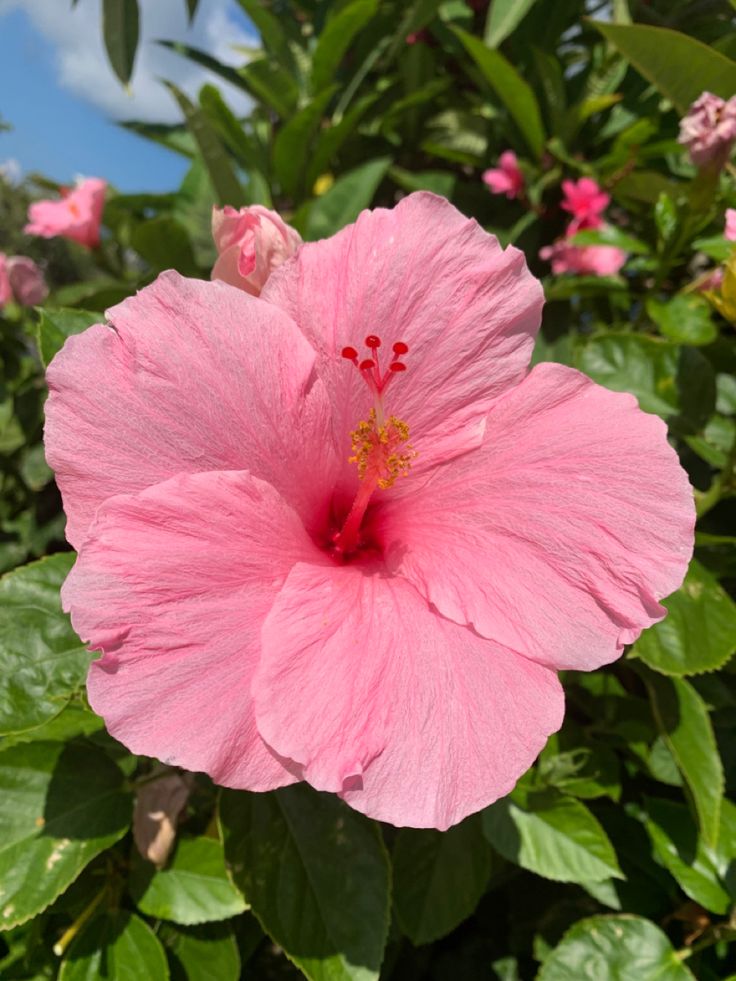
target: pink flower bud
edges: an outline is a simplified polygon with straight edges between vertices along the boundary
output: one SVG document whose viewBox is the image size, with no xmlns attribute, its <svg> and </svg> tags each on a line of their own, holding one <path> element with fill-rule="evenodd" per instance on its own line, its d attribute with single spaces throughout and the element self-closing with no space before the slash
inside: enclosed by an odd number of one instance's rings
<svg viewBox="0 0 736 981">
<path fill-rule="evenodd" d="M 31 259 L 25 256 L 16 256 L 7 259 L 7 273 L 11 288 L 16 302 L 23 306 L 32 306 L 42 303 L 48 294 L 48 289 L 43 274 L 37 264 Z"/>
<path fill-rule="evenodd" d="M 701 167 L 711 164 L 719 169 L 725 165 L 736 137 L 736 95 L 727 101 L 709 92 L 704 92 L 692 105 L 680 123 L 679 142 L 686 146 L 695 165 Z"/>
<path fill-rule="evenodd" d="M 724 234 L 725 238 L 730 241 L 736 241 L 736 209 L 730 209 L 726 209 Z"/>
<path fill-rule="evenodd" d="M 237 210 L 227 205 L 224 209 L 213 209 L 212 224 L 212 233 L 219 256 L 212 270 L 211 279 L 218 279 L 258 296 L 272 272 L 295 253 L 302 243 L 301 237 L 296 230 L 284 222 L 277 213 L 258 204 Z"/>
</svg>

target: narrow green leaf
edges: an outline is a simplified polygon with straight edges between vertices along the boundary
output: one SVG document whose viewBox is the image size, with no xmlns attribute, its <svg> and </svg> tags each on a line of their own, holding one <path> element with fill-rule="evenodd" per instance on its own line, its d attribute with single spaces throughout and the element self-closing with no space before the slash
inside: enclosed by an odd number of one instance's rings
<svg viewBox="0 0 736 981">
<path fill-rule="evenodd" d="M 58 981 L 140 981 L 169 981 L 169 972 L 164 948 L 150 926 L 137 916 L 125 910 L 111 910 L 93 918 L 71 945 L 62 962 Z"/>
<path fill-rule="evenodd" d="M 123 85 L 128 84 L 132 75 L 139 38 L 139 10 L 137 0 L 102 0 L 102 22 L 103 36 L 110 64 Z"/>
<path fill-rule="evenodd" d="M 312 92 L 317 93 L 331 85 L 342 60 L 354 38 L 369 22 L 375 16 L 378 5 L 377 0 L 352 0 L 328 18 L 313 54 L 311 80 Z"/>
<path fill-rule="evenodd" d="M 732 902 L 726 879 L 730 862 L 736 855 L 736 807 L 724 799 L 722 814 L 718 856 L 702 842 L 689 810 L 684 804 L 662 799 L 645 798 L 646 826 L 656 853 L 660 860 L 690 898 L 714 913 L 726 914 Z M 729 846 L 725 856 L 722 850 L 725 843 Z"/>
<path fill-rule="evenodd" d="M 256 179 L 267 186 L 269 163 L 267 152 L 255 135 L 246 132 L 241 122 L 231 110 L 216 87 L 212 85 L 203 85 L 199 97 L 201 107 L 222 139 L 236 157 L 239 163 L 248 174 L 250 183 Z M 252 203 L 261 203 L 271 206 L 270 189 L 266 201 L 252 201 Z"/>
<path fill-rule="evenodd" d="M 186 95 L 172 83 L 164 82 L 178 103 L 184 115 L 188 127 L 198 147 L 220 205 L 228 204 L 238 208 L 245 203 L 245 195 L 219 138 L 204 112 L 192 103 Z"/>
<path fill-rule="evenodd" d="M 653 669 L 666 675 L 690 675 L 718 669 L 730 658 L 736 649 L 736 605 L 711 573 L 693 559 L 682 587 L 664 602 L 669 612 L 666 618 L 645 631 L 634 646 L 632 653 Z"/>
<path fill-rule="evenodd" d="M 393 848 L 394 900 L 397 914 L 403 930 L 415 945 L 429 943 L 449 933 L 474 911 L 487 886 L 491 870 L 491 851 L 484 837 L 479 816 L 474 815 L 445 832 L 430 830 L 400 829 Z"/>
<path fill-rule="evenodd" d="M 313 240 L 330 236 L 346 225 L 355 220 L 362 210 L 370 206 L 376 191 L 391 163 L 391 158 L 383 157 L 368 162 L 343 174 L 324 195 L 314 201 L 310 207 L 307 219 L 306 237 Z"/>
<path fill-rule="evenodd" d="M 288 119 L 297 108 L 300 94 L 298 88 L 290 74 L 278 63 L 274 63 L 265 58 L 254 58 L 238 71 L 241 84 L 255 99 L 264 103 L 271 108 L 283 119 Z"/>
<path fill-rule="evenodd" d="M 123 773 L 101 750 L 91 746 L 48 742 L 33 742 L 12 747 L 0 753 L 0 881 L 2 892 L 0 903 L 0 929 L 8 929 L 34 916 L 52 903 L 69 885 L 92 859 L 123 836 L 130 825 L 132 798 L 123 788 Z"/>
<path fill-rule="evenodd" d="M 459 28 L 452 29 L 476 64 L 485 79 L 506 108 L 518 127 L 535 157 L 541 157 L 544 147 L 545 135 L 538 103 L 533 90 L 506 58 L 499 52 L 488 47 L 479 39 Z"/>
<path fill-rule="evenodd" d="M 206 837 L 179 839 L 175 853 L 167 868 L 158 871 L 149 861 L 137 860 L 130 879 L 130 891 L 139 909 L 147 915 L 185 925 L 193 925 L 230 918 L 244 911 L 247 907 L 241 896 L 227 877 L 223 847 L 219 841 Z"/>
<path fill-rule="evenodd" d="M 38 727 L 57 715 L 84 682 L 91 656 L 73 630 L 68 617 L 60 608 L 59 590 L 74 562 L 74 553 L 62 553 L 51 556 L 12 571 L 0 579 L 0 733 L 12 733 Z"/>
<path fill-rule="evenodd" d="M 298 194 L 310 157 L 311 140 L 319 126 L 326 108 L 336 88 L 332 86 L 323 90 L 309 103 L 289 119 L 279 132 L 274 143 L 273 152 L 273 166 L 275 175 L 285 193 L 293 198 Z"/>
<path fill-rule="evenodd" d="M 367 981 L 378 978 L 388 927 L 389 899 L 389 862 L 376 826 L 330 794 L 320 794 L 303 784 L 266 794 L 225 791 L 221 797 L 220 814 L 226 858 L 233 878 L 265 930 L 307 977 L 316 981 Z"/>
<path fill-rule="evenodd" d="M 185 0 L 186 3 L 189 21 L 190 25 L 192 23 L 195 17 L 198 8 L 199 0 Z"/>
<path fill-rule="evenodd" d="M 92 311 L 76 309 L 56 308 L 42 308 L 36 330 L 39 351 L 43 364 L 47 366 L 69 336 L 79 333 L 92 325 L 101 321 L 100 314 Z"/>
<path fill-rule="evenodd" d="M 491 844 L 503 857 L 545 878 L 563 882 L 601 881 L 622 876 L 612 844 L 602 827 L 587 807 L 579 801 L 552 790 L 531 790 L 519 783 L 512 794 L 483 811 L 484 832 Z"/>
<path fill-rule="evenodd" d="M 158 40 L 157 44 L 182 56 L 217 75 L 230 84 L 244 91 L 248 91 L 247 86 L 238 70 L 221 62 L 209 53 L 180 41 Z"/>
<path fill-rule="evenodd" d="M 309 162 L 305 185 L 307 189 L 311 188 L 318 177 L 335 164 L 335 159 L 341 148 L 353 133 L 367 112 L 378 99 L 378 93 L 371 93 L 358 99 L 339 121 L 334 120 L 331 126 L 318 130 L 313 143 L 313 147 Z"/>
<path fill-rule="evenodd" d="M 685 780 L 691 794 L 703 838 L 706 844 L 714 847 L 718 840 L 720 813 L 724 789 L 724 773 L 709 714 L 705 704 L 692 685 L 683 679 L 672 678 L 646 671 L 643 675 L 650 697 L 655 720 Z"/>
<path fill-rule="evenodd" d="M 649 254 L 651 250 L 647 244 L 641 240 L 625 233 L 613 226 L 605 226 L 599 229 L 592 229 L 580 231 L 568 239 L 570 244 L 581 245 L 596 245 L 600 244 L 614 246 L 631 253 L 645 255 Z"/>
<path fill-rule="evenodd" d="M 625 56 L 631 64 L 683 113 L 706 90 L 728 99 L 736 90 L 736 63 L 697 39 L 671 29 L 638 24 L 618 24 L 593 22 L 593 26 Z"/>
<path fill-rule="evenodd" d="M 257 29 L 264 48 L 280 65 L 293 70 L 294 64 L 294 58 L 289 46 L 289 39 L 286 32 L 287 26 L 290 22 L 288 17 L 278 18 L 267 9 L 262 0 L 236 0 Z M 294 20 L 294 27 L 298 26 Z"/>
<path fill-rule="evenodd" d="M 668 938 L 658 926 L 642 917 L 622 915 L 599 915 L 580 920 L 571 927 L 545 960 L 537 976 L 537 981 L 571 981 L 578 978 L 589 978 L 598 981 L 622 981 L 635 978 L 639 981 L 694 981 L 693 975 L 679 959 Z"/>
<path fill-rule="evenodd" d="M 173 268 L 185 276 L 197 276 L 198 269 L 187 230 L 177 219 L 169 216 L 161 215 L 142 223 L 135 228 L 131 237 L 131 245 L 157 272 Z"/>
<path fill-rule="evenodd" d="M 485 26 L 484 43 L 491 48 L 497 48 L 506 38 L 510 36 L 537 0 L 492 0 Z"/>
</svg>

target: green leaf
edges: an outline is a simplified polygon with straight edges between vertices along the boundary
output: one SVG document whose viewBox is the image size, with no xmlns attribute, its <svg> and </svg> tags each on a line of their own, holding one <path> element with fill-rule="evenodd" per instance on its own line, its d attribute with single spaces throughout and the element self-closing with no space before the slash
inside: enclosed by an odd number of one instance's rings
<svg viewBox="0 0 736 981">
<path fill-rule="evenodd" d="M 484 43 L 491 48 L 496 48 L 512 33 L 537 0 L 492 0 L 485 26 Z"/>
<path fill-rule="evenodd" d="M 563 882 L 599 881 L 613 877 L 622 877 L 614 849 L 604 830 L 588 808 L 579 801 L 552 790 L 530 790 L 522 783 L 507 797 L 494 804 L 483 812 L 484 831 L 491 844 L 503 857 L 545 878 Z"/>
<path fill-rule="evenodd" d="M 460 40 L 468 53 L 473 59 L 484 77 L 498 97 L 507 108 L 535 157 L 540 158 L 544 149 L 545 137 L 539 106 L 533 90 L 501 53 L 488 47 L 479 39 L 459 28 L 453 28 L 454 32 Z"/>
<path fill-rule="evenodd" d="M 198 927 L 181 928 L 170 924 L 162 924 L 157 935 L 165 947 L 171 970 L 171 981 L 238 981 L 241 975 L 241 962 L 236 939 L 229 924 L 217 923 Z"/>
<path fill-rule="evenodd" d="M 60 553 L 19 568 L 5 575 L 0 581 L 0 733 L 10 733 L 35 728 L 57 715 L 73 695 L 84 683 L 91 656 L 73 630 L 68 617 L 61 609 L 59 595 L 61 585 L 72 567 L 75 557 L 73 553 Z"/>
<path fill-rule="evenodd" d="M 657 325 L 664 336 L 677 343 L 693 345 L 707 345 L 716 339 L 718 332 L 712 318 L 709 305 L 703 297 L 695 294 L 678 294 L 665 302 L 651 296 L 646 298 L 646 309 L 649 316 Z"/>
<path fill-rule="evenodd" d="M 204 85 L 200 92 L 199 98 L 202 109 L 222 139 L 236 157 L 239 163 L 248 173 L 250 187 L 254 179 L 258 180 L 261 187 L 267 187 L 267 178 L 269 163 L 266 151 L 255 136 L 246 132 L 242 124 L 229 107 L 216 87 L 212 85 Z M 252 202 L 272 206 L 269 188 L 266 200 Z"/>
<path fill-rule="evenodd" d="M 179 839 L 173 859 L 165 870 L 156 870 L 152 864 L 141 859 L 135 863 L 130 881 L 131 894 L 141 912 L 153 917 L 170 920 L 183 925 L 193 925 L 230 918 L 244 911 L 246 906 L 242 898 L 229 879 L 226 872 L 223 846 L 219 841 L 206 837 Z"/>
<path fill-rule="evenodd" d="M 733 901 L 723 877 L 728 873 L 729 859 L 717 858 L 699 837 L 689 809 L 685 805 L 669 800 L 645 798 L 646 827 L 657 855 L 662 863 L 677 881 L 685 893 L 692 899 L 714 913 L 725 914 Z M 724 800 L 724 805 L 728 805 L 730 811 L 722 810 L 720 843 L 721 847 L 728 836 L 726 832 L 730 830 L 730 844 L 732 853 L 736 845 L 734 819 L 735 806 Z M 727 813 L 730 820 L 730 828 L 724 828 Z"/>
<path fill-rule="evenodd" d="M 42 307 L 37 327 L 37 340 L 42 363 L 47 366 L 55 354 L 61 349 L 67 337 L 79 333 L 92 325 L 100 322 L 101 318 L 99 313 L 85 310 L 60 308 L 56 309 Z"/>
<path fill-rule="evenodd" d="M 241 86 L 245 86 L 254 98 L 267 104 L 283 119 L 288 119 L 297 108 L 300 93 L 292 76 L 278 63 L 274 63 L 265 58 L 254 58 L 238 71 Z"/>
<path fill-rule="evenodd" d="M 721 263 L 728 260 L 736 247 L 736 243 L 727 239 L 721 235 L 693 240 L 692 245 L 693 250 L 701 251 L 717 262 Z"/>
<path fill-rule="evenodd" d="M 653 669 L 666 675 L 682 676 L 716 670 L 726 663 L 736 649 L 736 605 L 711 573 L 693 559 L 682 587 L 664 602 L 669 612 L 666 618 L 644 631 L 631 652 Z"/>
<path fill-rule="evenodd" d="M 700 41 L 670 29 L 637 24 L 627 25 L 593 22 L 593 26 L 625 56 L 631 64 L 683 113 L 706 90 L 727 99 L 736 91 L 736 63 Z"/>
<path fill-rule="evenodd" d="M 289 23 L 289 17 L 279 18 L 270 12 L 261 0 L 237 0 L 237 1 L 257 30 L 264 48 L 278 63 L 286 68 L 293 69 L 294 65 L 294 60 L 286 32 L 286 28 Z"/>
<path fill-rule="evenodd" d="M 103 36 L 110 64 L 121 82 L 127 86 L 132 74 L 139 37 L 139 12 L 137 0 L 102 0 L 102 24 Z"/>
<path fill-rule="evenodd" d="M 679 959 L 668 938 L 654 923 L 638 916 L 616 915 L 599 915 L 580 920 L 572 926 L 545 960 L 537 976 L 537 981 L 571 981 L 578 978 L 588 978 L 602 981 L 694 981 L 693 976 Z"/>
<path fill-rule="evenodd" d="M 306 223 L 306 237 L 311 240 L 328 237 L 356 219 L 361 211 L 370 206 L 376 191 L 391 163 L 391 159 L 387 157 L 372 160 L 342 175 L 327 192 L 311 204 Z"/>
<path fill-rule="evenodd" d="M 0 929 L 7 929 L 34 916 L 52 903 L 69 885 L 92 859 L 123 836 L 130 825 L 132 800 L 123 787 L 123 775 L 117 766 L 100 750 L 92 746 L 49 742 L 33 742 L 12 747 L 0 753 L 0 880 L 2 891 L 0 906 Z"/>
<path fill-rule="evenodd" d="M 141 918 L 125 910 L 112 910 L 95 917 L 75 939 L 63 960 L 59 974 L 59 981 L 168 981 L 169 973 L 165 952 L 155 933 Z"/>
<path fill-rule="evenodd" d="M 245 196 L 225 150 L 216 132 L 203 111 L 192 103 L 186 95 L 171 82 L 164 82 L 178 103 L 184 115 L 188 127 L 198 147 L 220 205 L 228 204 L 240 208 L 245 202 Z"/>
<path fill-rule="evenodd" d="M 316 93 L 331 85 L 342 60 L 354 38 L 369 22 L 376 14 L 378 4 L 376 0 L 352 0 L 327 19 L 326 24 L 319 37 L 318 42 L 313 54 L 311 79 L 312 91 Z"/>
<path fill-rule="evenodd" d="M 187 230 L 177 219 L 169 216 L 159 216 L 137 225 L 131 237 L 131 245 L 157 272 L 173 268 L 184 276 L 196 276 L 198 269 Z"/>
<path fill-rule="evenodd" d="M 691 684 L 683 679 L 667 677 L 647 671 L 643 677 L 648 690 L 656 723 L 685 780 L 691 794 L 703 838 L 706 844 L 715 847 L 718 839 L 720 812 L 724 789 L 724 777 L 723 768 L 706 705 Z"/>
<path fill-rule="evenodd" d="M 197 8 L 200 0 L 186 0 L 187 11 L 190 24 L 192 23 L 196 14 Z"/>
<path fill-rule="evenodd" d="M 320 794 L 303 784 L 264 794 L 224 791 L 219 809 L 227 860 L 232 876 L 263 927 L 307 977 L 316 981 L 367 981 L 378 977 L 388 930 L 389 898 L 389 864 L 377 827 L 331 794 Z"/>
<path fill-rule="evenodd" d="M 394 902 L 401 927 L 414 944 L 425 944 L 444 936 L 472 914 L 486 888 L 491 870 L 491 851 L 484 837 L 479 816 L 475 815 L 446 831 L 399 829 L 393 848 Z"/>
<path fill-rule="evenodd" d="M 457 176 L 449 171 L 430 170 L 426 171 L 409 171 L 396 166 L 392 166 L 389 173 L 391 178 L 404 190 L 410 193 L 421 190 L 427 190 L 451 200 L 457 181 Z"/>
<path fill-rule="evenodd" d="M 613 226 L 605 226 L 599 229 L 582 230 L 568 239 L 570 244 L 585 246 L 590 245 L 609 245 L 617 247 L 628 253 L 646 255 L 650 252 L 649 246 L 641 240 L 625 233 Z"/>
<path fill-rule="evenodd" d="M 325 109 L 335 90 L 333 86 L 321 92 L 307 105 L 290 118 L 280 130 L 274 143 L 273 152 L 273 164 L 275 174 L 285 193 L 292 197 L 297 195 L 309 161 L 311 140 L 320 125 Z"/>
</svg>

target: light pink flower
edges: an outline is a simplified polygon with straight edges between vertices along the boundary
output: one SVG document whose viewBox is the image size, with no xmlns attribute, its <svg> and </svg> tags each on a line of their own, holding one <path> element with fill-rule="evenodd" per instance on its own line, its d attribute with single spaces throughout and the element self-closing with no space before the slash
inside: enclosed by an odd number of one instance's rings
<svg viewBox="0 0 736 981">
<path fill-rule="evenodd" d="M 210 775 L 222 785 L 263 791 L 304 779 L 373 817 L 402 825 L 445 828 L 509 792 L 563 718 L 558 668 L 591 669 L 614 660 L 643 629 L 666 615 L 658 600 L 679 586 L 691 553 L 694 516 L 691 490 L 659 418 L 640 412 L 633 396 L 604 390 L 575 370 L 554 363 L 527 369 L 541 314 L 542 291 L 517 249 L 505 249 L 443 199 L 420 192 L 391 209 L 368 212 L 331 239 L 307 244 L 271 277 L 261 297 L 168 273 L 109 312 L 109 321 L 70 338 L 49 369 L 46 447 L 64 496 L 70 542 L 81 551 L 62 598 L 80 635 L 104 655 L 92 665 L 87 687 L 93 707 L 130 750 Z"/>
<path fill-rule="evenodd" d="M 736 95 L 727 101 L 709 92 L 703 92 L 699 98 L 692 104 L 687 113 L 680 122 L 679 142 L 688 148 L 693 163 L 700 167 L 711 164 L 718 168 L 723 167 L 727 161 L 736 137 Z"/>
<path fill-rule="evenodd" d="M 16 302 L 23 306 L 32 306 L 42 303 L 48 294 L 48 289 L 43 274 L 37 264 L 27 256 L 14 256 L 7 259 L 7 273 Z"/>
<path fill-rule="evenodd" d="M 494 195 L 504 193 L 510 199 L 517 198 L 522 194 L 525 183 L 523 174 L 518 165 L 517 155 L 509 149 L 501 154 L 498 161 L 498 168 L 486 170 L 481 177 Z"/>
<path fill-rule="evenodd" d="M 618 247 L 607 245 L 590 245 L 582 246 L 570 244 L 567 237 L 539 250 L 539 257 L 551 263 L 552 272 L 557 275 L 569 273 L 578 275 L 615 276 L 626 262 L 626 253 Z"/>
<path fill-rule="evenodd" d="M 584 176 L 577 181 L 567 180 L 562 181 L 563 196 L 562 208 L 572 214 L 574 231 L 580 230 L 584 227 L 596 227 L 600 221 L 600 217 L 610 202 L 610 196 L 602 190 L 595 180 Z"/>
<path fill-rule="evenodd" d="M 100 227 L 107 184 L 104 180 L 97 178 L 88 178 L 80 182 L 75 188 L 63 190 L 60 200 L 43 200 L 35 202 L 29 206 L 29 222 L 24 229 L 27 234 L 38 235 L 45 238 L 62 237 L 75 241 L 88 248 L 95 248 L 100 243 Z"/>
<path fill-rule="evenodd" d="M 730 241 L 736 241 L 736 209 L 730 209 L 726 209 L 724 234 L 725 238 Z"/>
<path fill-rule="evenodd" d="M 303 241 L 296 230 L 284 222 L 277 213 L 257 204 L 238 210 L 228 206 L 223 209 L 213 209 L 212 222 L 212 233 L 219 256 L 212 271 L 211 278 L 218 279 L 258 296 L 272 272 L 295 253 Z"/>
<path fill-rule="evenodd" d="M 5 254 L 0 252 L 0 309 L 12 300 L 13 296 L 7 269 L 7 258 Z"/>
</svg>

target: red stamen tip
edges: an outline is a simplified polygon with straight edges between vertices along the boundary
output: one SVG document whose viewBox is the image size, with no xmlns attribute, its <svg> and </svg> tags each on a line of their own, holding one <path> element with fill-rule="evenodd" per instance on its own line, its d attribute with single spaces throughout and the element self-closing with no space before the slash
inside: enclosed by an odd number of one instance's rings
<svg viewBox="0 0 736 981">
<path fill-rule="evenodd" d="M 357 359 L 358 353 L 356 349 L 350 346 L 347 346 L 342 349 L 341 354 L 343 358 L 353 361 Z"/>
<path fill-rule="evenodd" d="M 406 370 L 406 366 L 403 362 L 394 361 L 389 365 L 391 372 L 402 372 Z"/>
<path fill-rule="evenodd" d="M 370 359 L 364 359 L 359 365 L 360 370 L 367 370 L 371 369 L 375 366 L 375 362 Z"/>
<path fill-rule="evenodd" d="M 408 345 L 403 342 L 399 341 L 393 344 L 393 352 L 397 355 L 403 355 L 408 353 L 409 349 Z"/>
<path fill-rule="evenodd" d="M 381 346 L 381 342 L 380 338 L 376 335 L 368 335 L 365 339 L 365 345 L 372 349 L 376 349 Z"/>
</svg>

